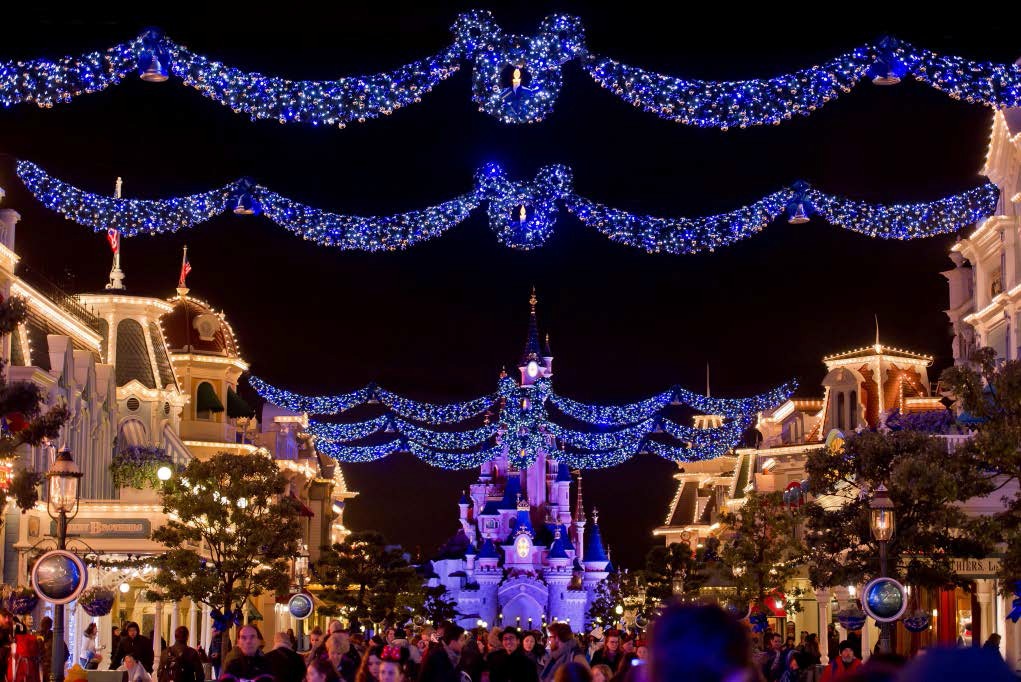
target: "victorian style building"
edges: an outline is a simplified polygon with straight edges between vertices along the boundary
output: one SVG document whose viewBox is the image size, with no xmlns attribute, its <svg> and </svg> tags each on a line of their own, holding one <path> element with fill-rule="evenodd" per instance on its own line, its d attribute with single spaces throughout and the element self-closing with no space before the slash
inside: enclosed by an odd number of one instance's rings
<svg viewBox="0 0 1021 682">
<path fill-rule="evenodd" d="M 72 414 L 58 442 L 46 447 L 24 449 L 22 460 L 37 471 L 48 470 L 58 446 L 67 446 L 83 473 L 79 513 L 69 526 L 72 547 L 111 560 L 157 554 L 164 549 L 149 539 L 151 532 L 166 521 L 156 491 L 114 487 L 109 468 L 116 452 L 133 447 L 161 447 L 180 465 L 221 452 L 272 457 L 288 478 L 289 492 L 306 518 L 303 556 L 294 558 L 296 571 L 317 560 L 321 547 L 341 540 L 348 532 L 343 523 L 344 502 L 357 494 L 348 490 L 339 464 L 315 451 L 305 416 L 267 405 L 259 418 L 238 394 L 238 379 L 248 368 L 226 317 L 182 287 L 169 299 L 136 295 L 124 288 L 124 274 L 118 261 L 103 293 L 70 295 L 37 276 L 21 275 L 13 245 L 18 215 L 13 209 L 0 209 L 0 294 L 22 296 L 28 304 L 29 319 L 2 344 L 9 381 L 32 381 L 42 388 L 48 406 L 66 403 Z M 125 571 L 90 569 L 90 583 L 113 588 L 117 597 L 111 614 L 98 619 L 101 644 L 107 644 L 111 626 L 132 619 L 147 633 L 156 628 L 168 642 L 176 625 L 188 624 L 194 645 L 207 645 L 211 625 L 209 608 L 190 603 L 150 603 L 144 595 L 150 569 Z M 30 561 L 53 545 L 51 521 L 42 502 L 25 513 L 8 508 L 3 526 L 4 550 L 1 558 L 5 584 L 28 585 Z M 245 606 L 245 618 L 262 618 L 270 632 L 297 626 L 285 609 L 269 595 Z M 81 628 L 89 619 L 74 602 L 67 606 L 67 641 L 76 660 Z"/>
</svg>

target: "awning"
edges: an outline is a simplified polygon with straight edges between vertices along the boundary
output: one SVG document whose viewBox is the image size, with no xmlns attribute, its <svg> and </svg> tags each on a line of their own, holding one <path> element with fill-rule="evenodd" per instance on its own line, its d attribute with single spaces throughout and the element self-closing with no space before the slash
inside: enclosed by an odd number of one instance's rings
<svg viewBox="0 0 1021 682">
<path fill-rule="evenodd" d="M 170 456 L 175 465 L 184 466 L 192 459 L 191 453 L 177 435 L 171 428 L 168 423 L 163 430 L 163 447 Z"/>
<path fill-rule="evenodd" d="M 228 386 L 227 393 L 227 416 L 232 419 L 253 417 L 255 413 L 245 400 L 238 395 L 232 388 Z"/>
<path fill-rule="evenodd" d="M 200 413 L 207 412 L 219 413 L 224 411 L 224 407 L 217 395 L 211 384 L 204 382 L 199 385 L 196 398 L 196 411 Z"/>
<path fill-rule="evenodd" d="M 119 451 L 131 447 L 142 447 L 150 445 L 145 425 L 140 420 L 133 418 L 129 418 L 122 423 L 119 430 L 117 440 L 117 448 Z"/>
</svg>

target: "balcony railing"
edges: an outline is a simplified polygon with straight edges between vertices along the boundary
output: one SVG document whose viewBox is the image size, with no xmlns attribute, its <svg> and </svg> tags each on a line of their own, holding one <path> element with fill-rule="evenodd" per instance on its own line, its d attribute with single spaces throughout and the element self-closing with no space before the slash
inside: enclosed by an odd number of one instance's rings
<svg viewBox="0 0 1021 682">
<path fill-rule="evenodd" d="M 17 266 L 17 274 L 27 283 L 37 290 L 61 309 L 77 319 L 88 327 L 102 336 L 106 333 L 102 325 L 102 320 L 83 305 L 78 297 L 69 293 L 54 283 L 43 274 L 30 268 L 20 261 Z"/>
</svg>

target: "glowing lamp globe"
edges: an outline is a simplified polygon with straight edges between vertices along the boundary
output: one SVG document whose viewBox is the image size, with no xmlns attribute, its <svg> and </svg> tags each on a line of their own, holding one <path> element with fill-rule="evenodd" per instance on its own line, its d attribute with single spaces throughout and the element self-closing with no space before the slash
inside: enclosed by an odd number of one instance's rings
<svg viewBox="0 0 1021 682">
<path fill-rule="evenodd" d="M 874 493 L 870 502 L 870 525 L 873 536 L 877 542 L 887 542 L 893 537 L 895 530 L 895 519 L 894 504 L 885 486 L 880 485 Z"/>
<path fill-rule="evenodd" d="M 172 470 L 168 465 L 163 465 L 158 468 L 157 473 L 157 478 L 161 481 L 166 482 L 171 478 L 172 474 Z"/>
<path fill-rule="evenodd" d="M 74 462 L 71 454 L 66 448 L 59 452 L 47 474 L 49 495 L 47 507 L 50 515 L 55 517 L 62 513 L 66 514 L 72 517 L 77 513 L 79 497 L 79 484 L 83 474 Z"/>
<path fill-rule="evenodd" d="M 539 370 L 537 361 L 531 360 L 527 365 L 526 371 L 528 376 L 531 378 L 536 378 Z"/>
<path fill-rule="evenodd" d="M 119 589 L 120 593 L 126 593 L 130 591 L 130 585 L 126 582 L 120 584 Z"/>
</svg>

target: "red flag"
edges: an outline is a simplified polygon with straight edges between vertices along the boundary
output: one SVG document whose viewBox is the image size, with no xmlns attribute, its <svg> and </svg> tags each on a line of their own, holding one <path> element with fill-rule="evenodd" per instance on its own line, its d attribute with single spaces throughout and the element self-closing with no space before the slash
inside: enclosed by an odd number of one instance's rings
<svg viewBox="0 0 1021 682">
<path fill-rule="evenodd" d="M 179 283 L 178 286 L 182 288 L 186 286 L 186 278 L 192 269 L 190 264 L 188 261 L 185 252 L 185 254 L 180 273 Z"/>
<path fill-rule="evenodd" d="M 107 239 L 110 245 L 112 252 L 115 254 L 119 252 L 120 236 L 119 230 L 112 228 L 107 228 Z"/>
</svg>

